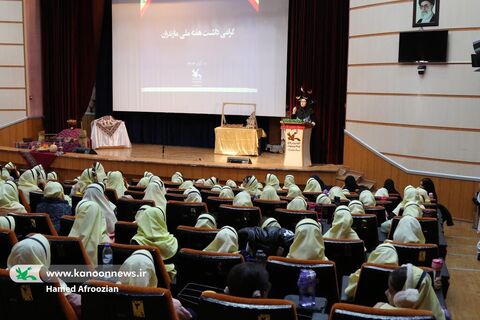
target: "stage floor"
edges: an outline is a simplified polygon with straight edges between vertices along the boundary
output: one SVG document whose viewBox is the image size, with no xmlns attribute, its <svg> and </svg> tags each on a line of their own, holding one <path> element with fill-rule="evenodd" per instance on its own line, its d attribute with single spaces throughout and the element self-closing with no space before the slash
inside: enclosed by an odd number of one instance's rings
<svg viewBox="0 0 480 320">
<path fill-rule="evenodd" d="M 258 156 L 238 156 L 242 158 L 250 158 L 253 164 L 237 164 L 227 163 L 227 158 L 231 156 L 214 154 L 214 149 L 193 147 L 166 146 L 143 144 L 135 144 L 129 149 L 96 149 L 99 156 L 110 159 L 114 158 L 119 160 L 122 159 L 129 161 L 142 161 L 157 163 L 174 163 L 190 165 L 204 166 L 225 167 L 240 166 L 243 168 L 247 166 L 253 169 L 263 169 L 286 170 L 293 169 L 296 171 L 310 171 L 314 170 L 325 171 L 337 171 L 342 166 L 334 165 L 327 165 L 315 164 L 310 167 L 287 167 L 283 165 L 284 154 L 280 154 L 265 152 Z"/>
</svg>

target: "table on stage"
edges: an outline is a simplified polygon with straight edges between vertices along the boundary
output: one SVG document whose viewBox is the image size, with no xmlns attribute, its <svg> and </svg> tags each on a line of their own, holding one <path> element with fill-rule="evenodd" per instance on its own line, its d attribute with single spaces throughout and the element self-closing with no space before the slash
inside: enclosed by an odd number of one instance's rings
<svg viewBox="0 0 480 320">
<path fill-rule="evenodd" d="M 91 133 L 92 149 L 101 148 L 131 148 L 131 144 L 125 124 L 123 121 L 114 119 L 110 116 L 104 116 L 104 117 L 94 120 L 91 124 L 92 129 Z"/>
<path fill-rule="evenodd" d="M 240 127 L 228 127 L 224 126 L 215 128 L 215 153 L 218 154 L 242 156 L 246 155 L 257 156 L 259 155 L 259 139 L 267 136 L 263 129 L 256 129 Z"/>
</svg>

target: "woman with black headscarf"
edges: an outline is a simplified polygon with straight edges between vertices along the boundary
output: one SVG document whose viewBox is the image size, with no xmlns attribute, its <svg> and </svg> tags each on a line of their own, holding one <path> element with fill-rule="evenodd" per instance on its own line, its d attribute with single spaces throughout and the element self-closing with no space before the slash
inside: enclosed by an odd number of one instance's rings
<svg viewBox="0 0 480 320">
<path fill-rule="evenodd" d="M 398 194 L 401 200 L 401 198 L 400 194 L 395 188 L 394 181 L 391 179 L 389 178 L 385 180 L 383 188 L 387 189 L 389 195 L 394 194 Z"/>
<path fill-rule="evenodd" d="M 345 179 L 345 184 L 343 188 L 343 189 L 347 189 L 351 192 L 357 192 L 357 191 L 359 188 L 358 184 L 356 182 L 355 177 L 351 176 L 353 175 L 348 175 Z"/>
</svg>

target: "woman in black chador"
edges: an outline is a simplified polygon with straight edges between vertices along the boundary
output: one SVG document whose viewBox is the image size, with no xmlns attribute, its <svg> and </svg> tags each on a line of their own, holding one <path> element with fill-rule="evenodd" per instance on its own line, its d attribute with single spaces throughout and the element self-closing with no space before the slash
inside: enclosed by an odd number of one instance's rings
<svg viewBox="0 0 480 320">
<path fill-rule="evenodd" d="M 315 102 L 308 96 L 309 94 L 310 95 L 312 91 L 307 91 L 308 94 L 305 94 L 303 87 L 301 89 L 302 94 L 300 96 L 296 97 L 299 102 L 300 102 L 300 106 L 296 107 L 293 108 L 292 113 L 292 118 L 295 118 L 301 120 L 305 122 L 312 122 L 312 120 L 314 113 L 314 106 Z"/>
</svg>

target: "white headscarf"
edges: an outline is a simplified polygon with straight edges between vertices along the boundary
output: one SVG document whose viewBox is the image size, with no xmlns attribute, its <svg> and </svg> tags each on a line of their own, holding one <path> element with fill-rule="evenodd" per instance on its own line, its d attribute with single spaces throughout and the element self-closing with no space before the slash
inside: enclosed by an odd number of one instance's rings
<svg viewBox="0 0 480 320">
<path fill-rule="evenodd" d="M 260 197 L 261 200 L 280 200 L 279 196 L 277 194 L 276 190 L 273 186 L 269 185 L 266 185 L 264 188 Z"/>
<path fill-rule="evenodd" d="M 9 216 L 0 216 L 0 229 L 12 230 L 13 232 L 15 229 L 15 221 L 13 217 Z"/>
<path fill-rule="evenodd" d="M 331 200 L 330 199 L 327 195 L 322 193 L 317 196 L 316 203 L 319 204 L 331 204 Z"/>
<path fill-rule="evenodd" d="M 359 239 L 357 234 L 351 227 L 353 223 L 353 219 L 351 215 L 350 211 L 348 207 L 344 205 L 341 205 L 336 208 L 334 215 L 334 219 L 331 228 L 324 234 L 324 238 L 342 239 L 349 240 L 355 240 Z"/>
<path fill-rule="evenodd" d="M 86 200 L 81 200 L 76 208 L 75 220 L 71 230 L 68 236 L 71 237 L 80 237 L 87 254 L 95 267 L 98 263 L 97 254 L 98 249 L 97 248 L 99 244 L 111 242 L 107 234 L 107 228 L 106 221 L 99 205 L 95 202 Z"/>
<path fill-rule="evenodd" d="M 116 209 L 116 206 L 108 200 L 104 194 L 104 190 L 101 184 L 95 183 L 88 186 L 85 191 L 82 201 L 78 204 L 76 210 L 77 211 L 80 204 L 83 201 L 92 201 L 98 204 L 103 215 L 105 219 L 108 233 L 113 234 L 117 220 L 114 210 Z"/>
<path fill-rule="evenodd" d="M 420 204 L 420 200 L 419 196 L 418 191 L 415 187 L 409 185 L 405 187 L 404 192 L 403 200 L 397 206 L 393 211 L 394 215 L 399 215 L 401 209 L 403 209 L 406 203 L 414 201 Z"/>
<path fill-rule="evenodd" d="M 237 188 L 237 186 L 236 182 L 230 179 L 226 181 L 226 186 L 230 186 L 232 188 Z"/>
<path fill-rule="evenodd" d="M 217 185 L 217 178 L 213 176 L 209 178 L 205 180 L 205 181 L 204 185 L 206 186 L 213 187 L 216 183 Z"/>
<path fill-rule="evenodd" d="M 233 201 L 233 205 L 236 206 L 253 206 L 253 204 L 251 200 L 251 196 L 248 192 L 244 191 L 241 192 L 240 192 L 234 197 Z"/>
<path fill-rule="evenodd" d="M 165 197 L 166 191 L 164 185 L 162 181 L 155 180 L 155 181 L 149 183 L 145 191 L 145 195 L 143 199 L 144 200 L 150 200 L 154 201 L 155 205 L 160 207 L 165 211 L 166 209 L 167 201 Z"/>
<path fill-rule="evenodd" d="M 252 196 L 259 196 L 261 193 L 262 192 L 258 190 L 258 181 L 255 176 L 251 175 L 253 176 L 247 176 L 242 185 L 245 191 L 249 192 Z"/>
<path fill-rule="evenodd" d="M 195 227 L 199 228 L 203 228 L 216 229 L 217 227 L 216 220 L 212 215 L 207 213 L 202 213 L 197 219 L 197 221 Z"/>
<path fill-rule="evenodd" d="M 4 167 L 8 169 L 9 170 L 16 170 L 16 167 L 12 162 L 8 162 Z"/>
<path fill-rule="evenodd" d="M 304 192 L 322 192 L 322 189 L 320 183 L 314 178 L 309 178 L 305 187 Z"/>
<path fill-rule="evenodd" d="M 45 187 L 44 194 L 45 199 L 46 198 L 51 198 L 64 199 L 64 193 L 63 186 L 59 183 L 54 181 L 49 181 Z"/>
<path fill-rule="evenodd" d="M 335 186 L 330 189 L 328 194 L 330 199 L 333 200 L 334 200 L 335 197 L 339 197 L 339 198 L 344 200 L 348 200 L 345 195 L 343 191 L 340 187 L 336 186 Z"/>
<path fill-rule="evenodd" d="M 57 176 L 56 172 L 53 171 L 47 174 L 47 181 L 57 181 L 58 179 L 58 174 Z"/>
<path fill-rule="evenodd" d="M 33 167 L 32 170 L 36 171 L 37 175 L 37 184 L 40 183 L 45 183 L 47 179 L 47 176 L 45 171 L 42 165 L 40 164 Z"/>
<path fill-rule="evenodd" d="M 373 207 L 376 206 L 376 201 L 374 195 L 369 190 L 365 190 L 361 192 L 359 196 L 359 200 L 363 203 L 364 206 L 369 206 Z"/>
<path fill-rule="evenodd" d="M 417 187 L 417 190 L 419 195 L 419 199 L 421 204 L 431 203 L 431 201 L 427 191 L 424 189 L 420 187 Z"/>
<path fill-rule="evenodd" d="M 120 278 L 120 283 L 126 285 L 148 288 L 156 288 L 158 284 L 158 280 L 156 275 L 154 262 L 152 256 L 150 252 L 142 249 L 143 250 L 137 250 L 132 253 L 130 257 L 126 259 L 119 269 L 120 272 L 124 272 L 126 274 L 134 272 L 138 274 L 141 270 L 143 272 L 143 276 L 129 277 L 124 277 Z"/>
<path fill-rule="evenodd" d="M 18 188 L 23 194 L 28 204 L 30 203 L 30 198 L 29 198 L 31 190 L 32 191 L 41 191 L 41 190 L 38 186 L 38 172 L 32 169 L 24 172 L 20 177 L 18 183 Z"/>
<path fill-rule="evenodd" d="M 393 240 L 398 242 L 405 243 L 414 243 L 425 244 L 425 238 L 420 224 L 417 219 L 410 216 L 406 216 L 401 218 L 395 231 L 393 236 Z"/>
<path fill-rule="evenodd" d="M 154 176 L 154 174 L 150 172 L 146 171 L 145 170 L 144 175 L 137 184 L 137 186 L 142 187 L 147 187 L 148 184 L 150 180 L 150 178 Z"/>
<path fill-rule="evenodd" d="M 386 188 L 382 187 L 383 188 L 378 189 L 375 194 L 375 197 L 387 197 L 388 199 L 389 195 L 388 190 Z"/>
<path fill-rule="evenodd" d="M 89 168 L 84 170 L 78 179 L 77 183 L 72 187 L 72 190 L 71 195 L 75 194 L 76 193 L 81 195 L 88 186 L 93 183 L 97 181 L 97 177 L 92 168 Z"/>
<path fill-rule="evenodd" d="M 287 198 L 294 198 L 298 196 L 302 196 L 303 198 L 303 194 L 300 188 L 296 185 L 290 185 L 288 191 Z"/>
<path fill-rule="evenodd" d="M 200 193 L 199 190 L 194 187 L 191 187 L 191 188 L 184 191 L 183 194 L 187 196 L 184 201 L 187 202 L 195 202 L 199 203 L 202 202 L 202 198 Z"/>
<path fill-rule="evenodd" d="M 288 190 L 292 185 L 296 185 L 295 183 L 294 176 L 292 175 L 286 175 L 284 180 L 284 184 L 283 189 L 287 189 Z"/>
<path fill-rule="evenodd" d="M 227 185 L 223 187 L 222 188 L 220 192 L 219 197 L 222 198 L 233 199 L 235 196 L 231 187 Z"/>
<path fill-rule="evenodd" d="M 351 213 L 354 214 L 365 214 L 365 212 L 362 201 L 357 200 L 352 200 L 348 205 L 348 207 Z"/>
<path fill-rule="evenodd" d="M 219 231 L 214 239 L 203 251 L 223 253 L 233 253 L 238 252 L 238 235 L 235 229 L 229 226 L 224 226 Z"/>
<path fill-rule="evenodd" d="M 410 216 L 416 218 L 422 217 L 423 215 L 423 211 L 419 204 L 416 202 L 412 201 L 405 204 L 402 216 Z"/>
<path fill-rule="evenodd" d="M 194 185 L 193 181 L 189 180 L 187 180 L 183 182 L 179 187 L 179 189 L 184 190 L 188 189 L 194 186 Z"/>
<path fill-rule="evenodd" d="M 281 228 L 281 226 L 275 218 L 269 217 L 271 218 L 268 218 L 262 223 L 261 228 L 263 229 L 269 227 L 274 227 Z"/>
<path fill-rule="evenodd" d="M 178 172 L 176 172 L 172 175 L 171 180 L 172 182 L 177 183 L 183 183 L 184 180 L 183 177 L 182 173 Z"/>
<path fill-rule="evenodd" d="M 14 245 L 8 257 L 7 262 L 7 267 L 10 269 L 16 265 L 42 265 L 48 269 L 50 267 L 51 259 L 51 254 L 49 241 L 43 235 L 39 234 L 35 234 L 34 236 L 28 237 Z"/>
<path fill-rule="evenodd" d="M 28 213 L 25 208 L 19 201 L 17 185 L 11 181 L 8 181 L 0 185 L 0 210 L 6 212 Z"/>
<path fill-rule="evenodd" d="M 204 185 L 205 183 L 205 179 L 203 178 L 199 178 L 201 179 L 197 179 L 195 182 L 195 184 Z"/>
<path fill-rule="evenodd" d="M 104 181 L 107 177 L 103 166 L 99 161 L 95 162 L 93 167 L 95 170 L 97 176 L 98 182 L 104 182 Z"/>
<path fill-rule="evenodd" d="M 279 180 L 276 175 L 269 173 L 266 176 L 266 180 L 265 185 L 267 186 L 271 186 L 276 190 L 277 190 L 281 189 Z"/>
<path fill-rule="evenodd" d="M 216 192 L 221 192 L 222 186 L 218 184 L 214 184 L 216 185 L 212 186 L 211 191 Z"/>
<path fill-rule="evenodd" d="M 122 173 L 119 171 L 112 171 L 108 173 L 106 183 L 106 188 L 115 190 L 117 195 L 119 198 L 123 196 L 124 196 L 126 189 L 124 179 Z"/>
<path fill-rule="evenodd" d="M 307 202 L 304 198 L 303 196 L 298 196 L 296 197 L 288 203 L 287 208 L 289 210 L 306 210 L 307 208 Z"/>
<path fill-rule="evenodd" d="M 4 168 L 1 169 L 1 180 L 0 182 L 4 181 L 8 181 L 12 180 L 12 176 L 11 178 L 10 173 L 8 169 L 4 167 Z"/>
<path fill-rule="evenodd" d="M 321 225 L 313 219 L 306 218 L 301 220 L 296 226 L 294 240 L 290 248 L 287 258 L 301 259 L 306 260 L 328 260 L 324 252 L 324 244 Z"/>
</svg>

